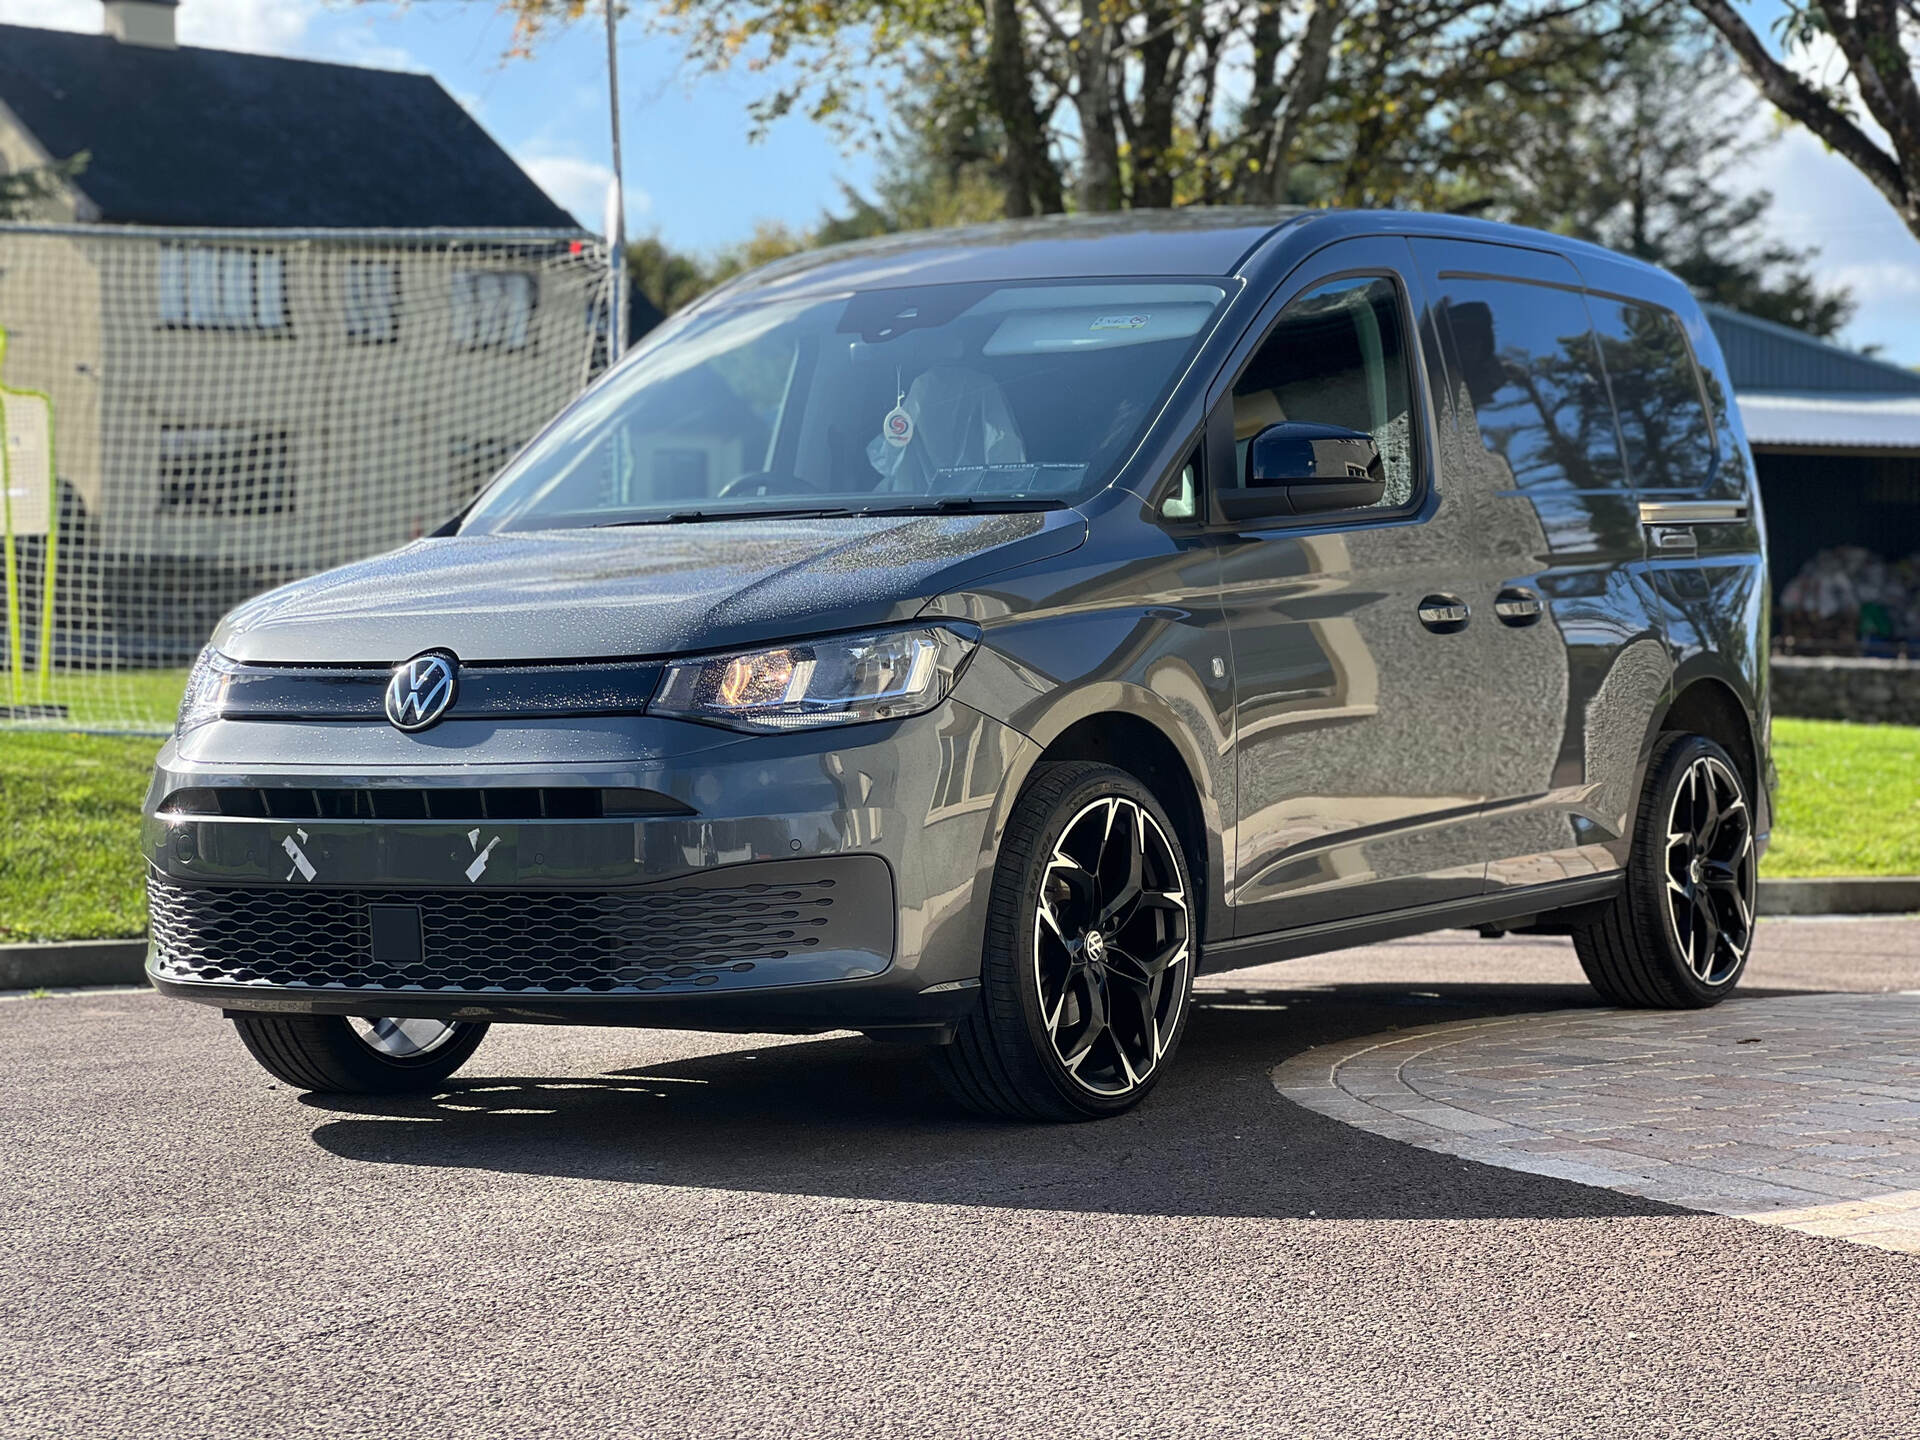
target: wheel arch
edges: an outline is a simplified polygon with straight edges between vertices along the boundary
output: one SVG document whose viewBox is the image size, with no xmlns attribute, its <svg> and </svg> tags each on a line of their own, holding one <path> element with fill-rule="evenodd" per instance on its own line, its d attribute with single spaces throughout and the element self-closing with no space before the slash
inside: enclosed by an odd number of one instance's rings
<svg viewBox="0 0 1920 1440">
<path fill-rule="evenodd" d="M 1193 738 L 1173 718 L 1156 713 L 1160 708 L 1129 693 L 1122 707 L 1060 709 L 1048 717 L 1050 723 L 1028 736 L 1036 743 L 1024 755 L 1028 762 L 1009 788 L 1010 799 L 1024 789 L 1034 766 L 1044 762 L 1087 760 L 1111 765 L 1135 777 L 1155 796 L 1171 821 L 1193 877 L 1201 909 L 1199 930 L 1203 940 L 1223 938 L 1223 852 L 1219 808 L 1203 780 L 1207 770 L 1199 763 Z"/>
<path fill-rule="evenodd" d="M 1655 720 L 1647 738 L 1646 750 L 1649 754 L 1661 733 L 1678 731 L 1700 734 L 1720 744 L 1734 759 L 1750 792 L 1764 808 L 1762 834 L 1771 821 L 1770 768 L 1760 742 L 1758 710 L 1726 676 L 1710 672 L 1687 673 L 1677 674 L 1670 700 Z"/>
</svg>

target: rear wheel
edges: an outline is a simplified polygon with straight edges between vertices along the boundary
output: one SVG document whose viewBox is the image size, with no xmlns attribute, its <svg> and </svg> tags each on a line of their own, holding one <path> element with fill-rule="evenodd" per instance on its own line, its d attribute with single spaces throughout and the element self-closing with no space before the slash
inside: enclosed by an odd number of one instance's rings
<svg viewBox="0 0 1920 1440">
<path fill-rule="evenodd" d="M 1577 954 L 1592 985 L 1612 1004 L 1649 1008 L 1700 1008 L 1716 1004 L 1733 990 L 1745 968 L 1754 935 L 1758 856 L 1751 800 L 1737 765 L 1721 746 L 1700 735 L 1672 734 L 1661 737 L 1650 761 L 1623 892 L 1574 936 Z"/>
<path fill-rule="evenodd" d="M 1149 791 L 1127 772 L 1087 761 L 1040 765 L 1011 816 L 992 886 L 979 1008 L 960 1026 L 956 1042 L 937 1051 L 936 1062 L 953 1095 L 978 1112 L 1021 1119 L 1080 1120 L 1117 1114 L 1140 1102 L 1170 1063 L 1185 1024 L 1194 968 L 1192 887 L 1173 827 Z"/>
<path fill-rule="evenodd" d="M 232 1016 L 236 1031 L 256 1060 L 279 1079 L 302 1090 L 339 1093 L 395 1093 L 432 1089 L 441 1083 L 472 1055 L 489 1027 L 485 1024 L 437 1020 L 239 1013 Z"/>
</svg>

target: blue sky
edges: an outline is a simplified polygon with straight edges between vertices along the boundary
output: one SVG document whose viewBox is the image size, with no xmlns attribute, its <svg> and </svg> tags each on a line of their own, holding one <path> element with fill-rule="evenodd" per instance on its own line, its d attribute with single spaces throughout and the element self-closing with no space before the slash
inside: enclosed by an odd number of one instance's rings
<svg viewBox="0 0 1920 1440">
<path fill-rule="evenodd" d="M 556 198 L 594 231 L 601 229 L 609 158 L 603 33 L 596 21 L 547 36 L 532 60 L 503 60 L 512 26 L 487 0 L 422 0 L 410 5 L 324 3 L 320 0 L 182 0 L 179 19 L 182 42 L 424 71 L 436 76 Z M 823 130 L 799 118 L 781 122 L 763 142 L 749 142 L 746 106 L 760 82 L 744 75 L 686 74 L 672 43 L 630 18 L 621 31 L 622 116 L 630 234 L 656 230 L 676 246 L 706 251 L 740 239 L 762 218 L 806 225 L 839 199 L 839 182 L 865 183 L 872 171 L 865 157 L 845 155 Z M 1878 345 L 1901 364 L 1920 364 L 1920 246 L 1871 187 L 1803 131 L 1791 130 L 1754 165 L 1750 184 L 1775 192 L 1773 223 L 1784 240 L 1822 249 L 1816 267 L 1825 281 L 1852 285 L 1862 309 L 1842 339 L 1855 346 Z M 91 31 L 100 28 L 99 0 L 0 0 L 0 21 Z M 1762 0 L 1751 11 L 1763 24 L 1779 11 L 1777 0 Z"/>
</svg>

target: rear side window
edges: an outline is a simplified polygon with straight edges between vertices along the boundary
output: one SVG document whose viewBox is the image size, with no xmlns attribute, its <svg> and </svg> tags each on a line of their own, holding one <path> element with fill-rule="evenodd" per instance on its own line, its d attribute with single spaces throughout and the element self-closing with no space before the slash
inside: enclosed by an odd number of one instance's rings
<svg viewBox="0 0 1920 1440">
<path fill-rule="evenodd" d="M 1567 484 L 1579 489 L 1624 489 L 1626 485 L 1608 392 L 1591 331 L 1585 297 L 1575 291 L 1518 281 L 1447 277 L 1443 281 L 1448 320 L 1482 444 L 1521 489 Z"/>
<path fill-rule="evenodd" d="M 1700 490 L 1710 482 L 1714 460 L 1713 422 L 1705 402 L 1702 381 L 1682 326 L 1675 316 L 1662 309 L 1593 296 L 1590 305 L 1619 421 L 1628 469 L 1636 488 L 1647 490 Z"/>
<path fill-rule="evenodd" d="M 1290 301 L 1234 386 L 1232 398 L 1235 446 L 1234 486 L 1242 483 L 1250 440 L 1268 426 L 1289 421 L 1335 425 L 1371 435 L 1381 455 L 1387 484 L 1377 510 L 1407 506 L 1415 492 L 1411 371 L 1397 287 L 1386 277 L 1360 277 L 1327 282 Z"/>
</svg>

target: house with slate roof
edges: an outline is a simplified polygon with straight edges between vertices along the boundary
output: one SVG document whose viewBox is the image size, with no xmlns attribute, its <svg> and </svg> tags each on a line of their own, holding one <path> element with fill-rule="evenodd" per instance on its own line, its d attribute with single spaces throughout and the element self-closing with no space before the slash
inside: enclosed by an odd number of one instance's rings
<svg viewBox="0 0 1920 1440">
<path fill-rule="evenodd" d="M 105 224 L 253 228 L 578 228 L 573 221 L 431 76 L 175 45 L 175 0 L 105 0 L 105 31 L 92 35 L 0 24 L 0 161 L 15 170 L 85 152 L 87 164 L 50 211 L 60 217 Z"/>
<path fill-rule="evenodd" d="M 22 224 L 0 227 L 0 382 L 51 395 L 59 496 L 50 508 L 74 634 L 57 643 L 71 657 L 98 651 L 102 663 L 177 663 L 195 650 L 221 611 L 265 586 L 401 544 L 455 513 L 605 361 L 605 259 L 600 247 L 431 76 L 177 45 L 175 0 L 104 0 L 102 32 L 90 35 L 0 24 L 0 171 L 25 171 L 80 156 L 79 169 Z M 630 334 L 647 329 L 658 313 L 633 317 Z"/>
</svg>

